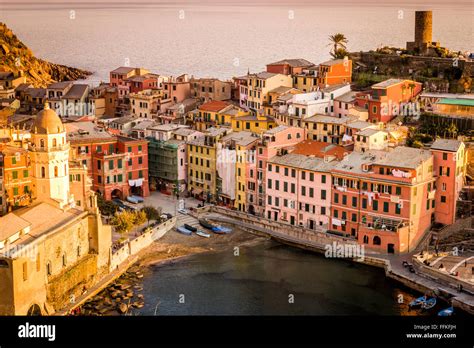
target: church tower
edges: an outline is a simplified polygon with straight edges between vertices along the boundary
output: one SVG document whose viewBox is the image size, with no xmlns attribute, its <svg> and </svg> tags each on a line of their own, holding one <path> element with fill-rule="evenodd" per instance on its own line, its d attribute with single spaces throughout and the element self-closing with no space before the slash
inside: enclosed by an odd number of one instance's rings
<svg viewBox="0 0 474 348">
<path fill-rule="evenodd" d="M 70 200 L 69 175 L 69 144 L 66 138 L 66 132 L 65 128 L 56 112 L 49 107 L 49 103 L 46 102 L 43 110 L 38 113 L 31 130 L 31 161 L 33 181 L 35 186 L 36 198 L 39 202 L 51 199 L 58 201 L 61 207 L 65 206 Z"/>
</svg>

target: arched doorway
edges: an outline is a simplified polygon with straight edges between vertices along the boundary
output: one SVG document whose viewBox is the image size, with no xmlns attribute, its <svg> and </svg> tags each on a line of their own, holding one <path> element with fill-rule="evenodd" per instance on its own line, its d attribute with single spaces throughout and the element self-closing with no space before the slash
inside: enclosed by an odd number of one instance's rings
<svg viewBox="0 0 474 348">
<path fill-rule="evenodd" d="M 381 245 L 381 240 L 379 236 L 374 236 L 373 241 L 373 245 Z"/>
<path fill-rule="evenodd" d="M 34 304 L 29 308 L 27 315 L 30 316 L 40 316 L 42 315 L 41 310 L 39 306 L 40 305 Z"/>
<path fill-rule="evenodd" d="M 113 199 L 117 199 L 117 198 L 121 200 L 123 199 L 123 195 L 121 191 L 118 189 L 114 189 L 111 193 L 111 198 Z"/>
</svg>

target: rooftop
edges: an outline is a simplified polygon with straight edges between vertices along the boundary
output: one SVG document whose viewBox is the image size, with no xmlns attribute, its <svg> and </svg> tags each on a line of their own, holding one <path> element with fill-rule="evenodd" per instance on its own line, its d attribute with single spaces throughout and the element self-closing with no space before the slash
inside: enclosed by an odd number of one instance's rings
<svg viewBox="0 0 474 348">
<path fill-rule="evenodd" d="M 383 131 L 378 129 L 371 128 L 367 128 L 357 132 L 356 135 L 364 136 L 368 136 L 369 137 L 380 132 L 385 133 L 387 133 Z"/>
<path fill-rule="evenodd" d="M 379 89 L 377 88 L 383 89 L 399 84 L 405 81 L 404 79 L 396 79 L 392 78 L 378 83 L 371 86 L 374 88 Z"/>
<path fill-rule="evenodd" d="M 89 86 L 85 84 L 74 84 L 69 90 L 63 97 L 65 99 L 80 99 L 88 92 Z"/>
<path fill-rule="evenodd" d="M 280 86 L 268 92 L 271 93 L 278 93 L 282 94 L 294 89 L 293 87 Z"/>
<path fill-rule="evenodd" d="M 231 141 L 235 141 L 236 144 L 242 146 L 246 146 L 254 142 L 259 140 L 259 137 L 255 136 L 253 133 L 245 131 L 241 131 L 237 132 L 233 132 L 223 137 L 222 140 L 224 142 Z"/>
<path fill-rule="evenodd" d="M 199 108 L 199 110 L 209 112 L 218 112 L 231 105 L 230 103 L 223 101 L 211 101 L 201 105 Z"/>
<path fill-rule="evenodd" d="M 425 161 L 432 157 L 431 151 L 421 149 L 413 148 L 402 146 L 397 146 L 392 151 L 386 152 L 386 155 L 374 161 L 374 164 L 395 167 L 415 169 L 419 166 Z"/>
<path fill-rule="evenodd" d="M 273 135 L 285 130 L 289 128 L 289 126 L 284 125 L 280 125 L 276 127 L 268 130 L 263 134 L 268 135 Z"/>
<path fill-rule="evenodd" d="M 62 82 L 58 82 L 48 85 L 47 89 L 59 89 L 61 90 L 67 87 L 72 84 L 74 83 L 70 81 L 64 81 Z"/>
<path fill-rule="evenodd" d="M 347 152 L 344 147 L 329 143 L 310 140 L 304 140 L 296 145 L 291 153 L 305 155 L 313 155 L 317 157 L 323 158 L 326 156 L 334 156 L 339 159 L 343 159 Z"/>
<path fill-rule="evenodd" d="M 181 136 L 188 136 L 193 134 L 198 131 L 195 130 L 190 128 L 185 127 L 181 127 L 173 131 L 173 134 Z"/>
<path fill-rule="evenodd" d="M 355 99 L 355 97 L 358 92 L 354 91 L 349 91 L 351 92 L 348 92 L 339 96 L 339 97 L 334 98 L 334 100 L 339 101 L 346 103 L 350 103 L 354 101 Z"/>
<path fill-rule="evenodd" d="M 324 159 L 316 157 L 300 154 L 291 153 L 283 155 L 278 155 L 271 158 L 268 162 L 269 163 L 277 164 L 296 168 L 313 171 L 329 171 L 338 162 L 325 162 Z"/>
<path fill-rule="evenodd" d="M 469 106 L 474 107 L 474 99 L 470 99 L 452 98 L 441 98 L 436 104 L 456 105 L 465 106 Z"/>
<path fill-rule="evenodd" d="M 88 121 L 89 122 L 80 122 L 66 123 L 65 126 L 67 134 L 67 140 L 73 143 L 75 142 L 79 142 L 82 140 L 92 139 L 113 140 L 115 139 L 114 136 L 109 133 L 103 128 L 99 127 L 92 122 Z"/>
<path fill-rule="evenodd" d="M 347 127 L 350 128 L 362 130 L 363 129 L 370 128 L 374 128 L 375 126 L 374 124 L 364 121 L 355 121 L 347 124 Z"/>
<path fill-rule="evenodd" d="M 129 67 L 120 67 L 116 69 L 110 72 L 112 73 L 123 74 L 127 74 L 132 71 L 136 69 L 135 68 Z"/>
<path fill-rule="evenodd" d="M 462 143 L 461 141 L 452 139 L 442 139 L 440 138 L 435 140 L 435 142 L 431 145 L 431 149 L 437 150 L 441 150 L 453 152 L 457 152 Z"/>
<path fill-rule="evenodd" d="M 320 65 L 329 66 L 342 64 L 344 63 L 344 59 L 335 59 L 333 60 L 325 61 L 325 62 L 318 64 Z"/>
<path fill-rule="evenodd" d="M 248 77 L 255 77 L 259 79 L 267 79 L 275 76 L 279 74 L 274 73 L 270 73 L 265 71 L 263 72 L 261 72 L 253 74 L 248 75 Z"/>
<path fill-rule="evenodd" d="M 272 63 L 266 65 L 280 65 L 287 64 L 293 67 L 304 67 L 313 66 L 314 64 L 304 59 L 298 58 L 294 59 L 285 59 Z"/>
<path fill-rule="evenodd" d="M 339 117 L 323 115 L 316 115 L 311 117 L 304 119 L 305 122 L 323 123 L 336 124 L 346 124 L 350 119 L 351 118 L 345 117 Z"/>
<path fill-rule="evenodd" d="M 0 217 L 0 224 L 2 227 L 0 230 L 0 241 L 4 241 L 16 233 L 22 230 L 31 225 L 31 223 L 16 215 L 12 213 L 9 213 L 4 216 Z"/>
</svg>

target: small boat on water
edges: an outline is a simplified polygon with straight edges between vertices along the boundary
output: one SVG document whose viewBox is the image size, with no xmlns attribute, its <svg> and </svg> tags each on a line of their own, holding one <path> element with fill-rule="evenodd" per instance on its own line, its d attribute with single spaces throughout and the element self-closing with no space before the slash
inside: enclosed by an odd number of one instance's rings
<svg viewBox="0 0 474 348">
<path fill-rule="evenodd" d="M 420 306 L 424 303 L 426 302 L 427 298 L 426 296 L 422 296 L 420 297 L 415 299 L 410 302 L 409 305 L 411 307 L 415 307 Z"/>
<path fill-rule="evenodd" d="M 232 232 L 232 229 L 222 226 L 219 225 L 215 226 L 216 230 L 217 233 L 220 233 L 218 232 L 225 234 Z"/>
<path fill-rule="evenodd" d="M 184 224 L 183 226 L 188 230 L 193 232 L 197 232 L 197 228 L 192 226 L 188 224 Z"/>
<path fill-rule="evenodd" d="M 181 226 L 177 228 L 177 230 L 178 232 L 188 236 L 192 234 L 192 231 L 189 230 L 183 226 Z"/>
<path fill-rule="evenodd" d="M 197 233 L 195 234 L 201 237 L 208 238 L 210 238 L 211 235 L 210 234 L 205 232 L 201 230 L 198 230 L 194 233 Z"/>
<path fill-rule="evenodd" d="M 432 308 L 436 305 L 436 298 L 433 297 L 428 299 L 423 303 L 421 305 L 423 310 L 428 310 Z"/>
<path fill-rule="evenodd" d="M 438 316 L 450 316 L 454 314 L 454 309 L 451 305 L 451 307 L 449 307 L 438 312 Z"/>
<path fill-rule="evenodd" d="M 206 219 L 199 219 L 199 221 L 200 225 L 204 227 L 205 228 L 212 230 L 214 227 L 215 226 Z"/>
</svg>

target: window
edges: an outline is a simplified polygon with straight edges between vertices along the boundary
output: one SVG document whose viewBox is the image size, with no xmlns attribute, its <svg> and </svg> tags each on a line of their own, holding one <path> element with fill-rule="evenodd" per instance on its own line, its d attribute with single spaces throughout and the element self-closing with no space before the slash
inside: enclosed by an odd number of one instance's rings
<svg viewBox="0 0 474 348">
<path fill-rule="evenodd" d="M 12 174 L 13 179 L 18 179 L 18 172 L 17 171 L 13 171 Z"/>
<path fill-rule="evenodd" d="M 396 187 L 396 195 L 401 195 L 401 187 Z"/>
<path fill-rule="evenodd" d="M 413 204 L 412 209 L 412 214 L 416 214 L 416 204 Z"/>
<path fill-rule="evenodd" d="M 117 167 L 120 169 L 123 167 L 122 160 L 123 159 L 118 159 L 117 163 Z"/>
<path fill-rule="evenodd" d="M 295 178 L 296 176 L 296 171 L 297 170 L 293 169 L 291 171 L 291 177 Z"/>
<path fill-rule="evenodd" d="M 289 172 L 288 168 L 285 167 L 284 170 L 284 175 L 287 176 L 288 176 Z"/>
<path fill-rule="evenodd" d="M 373 240 L 373 244 L 376 245 L 381 245 L 381 240 L 379 236 L 374 236 Z"/>
<path fill-rule="evenodd" d="M 378 210 L 378 202 L 377 200 L 373 200 L 373 210 L 376 211 Z"/>
<path fill-rule="evenodd" d="M 142 157 L 138 157 L 138 164 L 142 164 L 143 162 L 143 158 Z"/>
<path fill-rule="evenodd" d="M 385 212 L 389 212 L 389 204 L 388 202 L 384 202 L 383 205 L 383 211 Z"/>
<path fill-rule="evenodd" d="M 267 187 L 270 189 L 272 189 L 272 180 L 270 179 L 268 179 Z"/>
<path fill-rule="evenodd" d="M 395 212 L 398 216 L 401 212 L 400 204 L 395 204 Z"/>
<path fill-rule="evenodd" d="M 102 178 L 99 174 L 98 179 L 98 183 L 101 184 L 102 182 Z"/>
<path fill-rule="evenodd" d="M 109 169 L 112 170 L 114 169 L 114 161 L 113 160 L 109 160 Z"/>
<path fill-rule="evenodd" d="M 322 183 L 326 183 L 326 175 L 322 175 L 321 177 L 321 181 Z"/>
<path fill-rule="evenodd" d="M 357 207 L 357 197 L 352 197 L 352 207 Z"/>
<path fill-rule="evenodd" d="M 321 198 L 322 200 L 326 200 L 326 190 L 321 190 Z"/>
<path fill-rule="evenodd" d="M 347 196 L 346 195 L 342 195 L 342 203 L 343 205 L 347 205 Z"/>
<path fill-rule="evenodd" d="M 313 182 L 314 180 L 314 173 L 310 173 L 310 181 Z"/>
<path fill-rule="evenodd" d="M 141 152 L 142 152 L 142 145 L 138 145 L 138 151 Z"/>
<path fill-rule="evenodd" d="M 441 198 L 441 203 L 446 203 L 446 196 L 442 195 Z"/>
<path fill-rule="evenodd" d="M 301 194 L 302 196 L 306 196 L 306 188 L 307 187 L 303 186 L 301 188 Z"/>
<path fill-rule="evenodd" d="M 340 194 L 336 193 L 334 195 L 334 203 L 338 203 L 339 201 L 339 195 Z"/>
<path fill-rule="evenodd" d="M 284 192 L 288 192 L 288 184 L 289 183 L 285 182 L 283 184 L 283 190 Z"/>
<path fill-rule="evenodd" d="M 143 178 L 143 172 L 141 169 L 139 172 L 139 178 Z"/>
<path fill-rule="evenodd" d="M 19 194 L 19 190 L 18 187 L 14 187 L 13 190 L 13 195 L 16 196 Z"/>
<path fill-rule="evenodd" d="M 291 185 L 291 193 L 293 193 L 294 194 L 296 190 L 295 185 L 293 182 Z"/>
<path fill-rule="evenodd" d="M 447 160 L 448 158 L 448 157 L 447 153 L 443 153 L 443 160 Z"/>
<path fill-rule="evenodd" d="M 321 207 L 321 215 L 326 215 L 326 207 Z"/>
<path fill-rule="evenodd" d="M 54 176 L 57 177 L 58 177 L 58 168 L 56 165 L 54 168 Z"/>
<path fill-rule="evenodd" d="M 132 152 L 132 148 L 133 147 L 129 146 L 128 145 L 127 152 Z"/>
<path fill-rule="evenodd" d="M 97 162 L 97 166 L 98 170 L 101 170 L 101 162 L 99 159 Z"/>
<path fill-rule="evenodd" d="M 309 197 L 312 198 L 314 197 L 314 190 L 311 186 L 309 189 Z"/>
<path fill-rule="evenodd" d="M 23 170 L 23 178 L 27 178 L 29 175 L 28 170 Z"/>
<path fill-rule="evenodd" d="M 356 213 L 352 213 L 352 216 L 351 221 L 356 222 L 357 222 L 357 214 Z"/>
<path fill-rule="evenodd" d="M 41 177 L 44 178 L 45 178 L 45 167 L 41 167 Z"/>
</svg>

